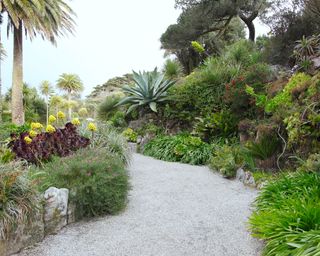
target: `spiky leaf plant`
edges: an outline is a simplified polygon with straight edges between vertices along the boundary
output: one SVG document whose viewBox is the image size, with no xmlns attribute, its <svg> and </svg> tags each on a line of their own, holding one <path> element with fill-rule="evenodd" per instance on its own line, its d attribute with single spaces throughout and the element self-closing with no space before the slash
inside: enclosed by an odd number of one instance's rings
<svg viewBox="0 0 320 256">
<path fill-rule="evenodd" d="M 149 106 L 152 111 L 157 112 L 157 103 L 163 102 L 168 100 L 167 93 L 168 89 L 174 84 L 174 81 L 165 79 L 162 73 L 158 72 L 157 67 L 151 72 L 138 72 L 133 71 L 133 79 L 135 83 L 134 87 L 127 86 L 123 87 L 123 91 L 129 95 L 122 100 L 116 105 L 118 106 L 127 104 L 131 105 L 126 113 L 130 113 L 134 109 L 140 106 Z"/>
</svg>

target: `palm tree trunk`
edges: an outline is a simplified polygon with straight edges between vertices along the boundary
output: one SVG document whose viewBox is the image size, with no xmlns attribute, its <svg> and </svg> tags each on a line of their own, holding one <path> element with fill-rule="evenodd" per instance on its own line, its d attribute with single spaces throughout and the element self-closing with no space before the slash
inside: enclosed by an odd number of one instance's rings
<svg viewBox="0 0 320 256">
<path fill-rule="evenodd" d="M 12 122 L 15 124 L 20 125 L 24 124 L 24 119 L 23 94 L 23 37 L 22 22 L 20 21 L 19 28 L 14 28 L 14 44 L 13 63 L 12 86 L 12 100 L 11 104 L 12 114 Z"/>
<path fill-rule="evenodd" d="M 72 112 L 71 103 L 70 105 L 71 101 L 71 94 L 69 91 L 68 96 L 68 121 L 71 121 Z"/>
<path fill-rule="evenodd" d="M 3 54 L 2 49 L 3 51 L 2 45 L 1 28 L 0 26 L 0 46 L 1 51 L 0 56 L 0 122 L 2 122 L 3 107 L 2 96 L 2 73 L 1 75 L 2 67 L 2 62 Z M 2 25 L 2 14 L 0 14 L 0 25 L 1 27 Z"/>
<path fill-rule="evenodd" d="M 3 107 L 2 98 L 2 77 L 1 73 L 2 69 L 1 70 L 2 66 L 2 52 L 0 54 L 1 54 L 0 57 L 0 122 L 2 122 Z M 1 32 L 1 28 L 0 30 L 0 46 L 2 51 L 1 43 L 2 43 Z"/>
<path fill-rule="evenodd" d="M 49 121 L 49 103 L 48 96 L 46 96 L 46 106 L 47 104 L 46 108 L 47 106 L 46 111 L 46 123 L 48 127 Z"/>
</svg>

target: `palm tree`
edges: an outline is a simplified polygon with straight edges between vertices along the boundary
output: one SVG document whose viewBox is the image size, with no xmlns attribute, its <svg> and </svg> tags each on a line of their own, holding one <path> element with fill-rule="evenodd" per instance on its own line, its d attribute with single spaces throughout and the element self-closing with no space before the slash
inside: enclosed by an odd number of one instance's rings
<svg viewBox="0 0 320 256">
<path fill-rule="evenodd" d="M 41 94 L 45 97 L 46 103 L 46 118 L 47 126 L 49 123 L 49 98 L 52 94 L 54 91 L 52 86 L 49 81 L 45 80 L 46 81 L 42 81 L 40 85 L 40 90 Z"/>
<path fill-rule="evenodd" d="M 62 0 L 30 0 L 26 1 L 14 0 L 0 0 L 0 13 L 6 12 L 8 15 L 8 27 L 13 30 L 14 38 L 13 68 L 12 79 L 12 101 L 11 105 L 12 111 L 12 122 L 19 125 L 24 123 L 23 92 L 23 33 L 27 34 L 31 39 L 37 35 L 40 34 L 42 38 L 49 40 L 53 43 L 56 43 L 56 37 L 73 31 L 74 23 L 72 16 L 75 14 L 70 7 Z"/>
<path fill-rule="evenodd" d="M 75 74 L 67 74 L 65 73 L 61 75 L 57 82 L 57 87 L 67 93 L 68 101 L 68 102 L 72 102 L 71 101 L 72 94 L 81 92 L 82 90 L 83 92 L 83 85 L 81 80 L 79 76 Z M 71 104 L 69 104 L 68 109 L 68 119 L 70 122 L 72 115 L 72 109 Z"/>
</svg>

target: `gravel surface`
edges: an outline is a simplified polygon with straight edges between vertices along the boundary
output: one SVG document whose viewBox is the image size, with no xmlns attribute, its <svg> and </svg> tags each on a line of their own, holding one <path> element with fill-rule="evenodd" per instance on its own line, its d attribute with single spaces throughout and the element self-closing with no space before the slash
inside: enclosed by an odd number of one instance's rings
<svg viewBox="0 0 320 256">
<path fill-rule="evenodd" d="M 132 188 L 127 209 L 119 215 L 96 219 L 92 221 L 73 224 L 64 229 L 57 235 L 48 237 L 35 248 L 25 251 L 15 256 L 125 256 L 166 256 L 259 256 L 263 245 L 258 241 L 252 238 L 246 228 L 246 224 L 250 211 L 250 205 L 256 196 L 256 191 L 245 187 L 239 182 L 227 180 L 212 172 L 206 167 L 199 167 L 176 163 L 169 163 L 157 160 L 134 153 L 130 171 Z"/>
</svg>

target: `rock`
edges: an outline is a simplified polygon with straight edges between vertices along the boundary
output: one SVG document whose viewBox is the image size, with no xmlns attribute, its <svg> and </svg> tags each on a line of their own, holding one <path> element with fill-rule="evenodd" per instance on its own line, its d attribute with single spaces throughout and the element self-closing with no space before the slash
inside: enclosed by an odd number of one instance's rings
<svg viewBox="0 0 320 256">
<path fill-rule="evenodd" d="M 44 195 L 45 203 L 44 215 L 45 231 L 45 235 L 57 233 L 60 230 L 67 225 L 67 221 L 68 217 L 67 215 L 68 211 L 68 205 L 69 189 L 59 189 L 52 187 L 46 191 Z"/>
<path fill-rule="evenodd" d="M 252 187 L 256 187 L 256 184 L 253 176 L 251 172 L 245 172 L 245 176 L 243 182 L 246 185 Z"/>
<path fill-rule="evenodd" d="M 142 153 L 143 151 L 143 149 L 146 144 L 156 136 L 156 135 L 152 133 L 151 135 L 151 133 L 147 133 L 141 140 L 139 146 L 139 147 Z"/>
<path fill-rule="evenodd" d="M 137 144 L 140 144 L 141 142 L 143 137 L 140 135 L 137 137 Z"/>
<path fill-rule="evenodd" d="M 316 70 L 319 69 L 320 69 L 320 56 L 318 57 L 316 57 L 312 59 L 313 65 Z"/>
<path fill-rule="evenodd" d="M 69 203 L 68 208 L 67 219 L 67 223 L 68 225 L 76 222 L 76 208 L 75 204 L 71 203 Z"/>
<path fill-rule="evenodd" d="M 129 149 L 129 151 L 132 153 L 136 153 L 137 151 L 137 143 L 128 142 L 130 143 L 128 143 Z M 141 140 L 140 141 L 141 143 Z"/>
<path fill-rule="evenodd" d="M 245 177 L 245 171 L 241 168 L 239 168 L 236 173 L 236 179 L 242 182 L 244 181 Z"/>
<path fill-rule="evenodd" d="M 236 179 L 243 183 L 244 185 L 252 187 L 256 187 L 256 183 L 254 178 L 251 172 L 247 171 L 247 172 L 245 171 L 241 168 L 239 168 L 236 173 Z"/>
</svg>

